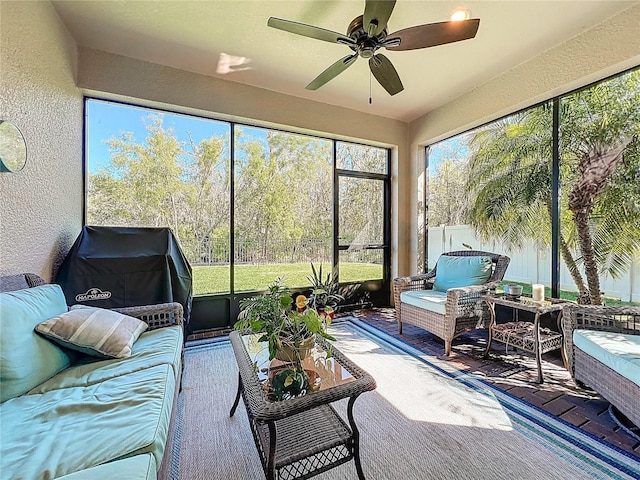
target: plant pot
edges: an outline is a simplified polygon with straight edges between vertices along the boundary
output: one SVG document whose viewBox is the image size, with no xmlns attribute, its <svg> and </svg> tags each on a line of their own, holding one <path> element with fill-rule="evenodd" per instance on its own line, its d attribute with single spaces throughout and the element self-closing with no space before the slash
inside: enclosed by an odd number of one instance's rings
<svg viewBox="0 0 640 480">
<path fill-rule="evenodd" d="M 309 356 L 315 345 L 315 335 L 303 340 L 293 343 L 287 340 L 281 340 L 279 347 L 276 351 L 276 359 L 287 362 L 296 362 L 300 361 L 306 357 Z"/>
</svg>

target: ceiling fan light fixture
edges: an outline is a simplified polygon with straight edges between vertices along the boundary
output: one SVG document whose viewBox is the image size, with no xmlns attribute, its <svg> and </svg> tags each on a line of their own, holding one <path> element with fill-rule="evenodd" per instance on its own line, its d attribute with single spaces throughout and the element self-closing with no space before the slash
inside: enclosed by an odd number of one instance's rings
<svg viewBox="0 0 640 480">
<path fill-rule="evenodd" d="M 285 19 L 270 17 L 267 22 L 268 26 L 294 34 L 335 44 L 347 45 L 353 53 L 333 63 L 305 87 L 309 90 L 317 90 L 347 69 L 359 57 L 367 59 L 371 73 L 391 97 L 401 92 L 404 88 L 395 67 L 387 57 L 377 52 L 382 48 L 392 51 L 408 51 L 438 46 L 475 38 L 481 19 L 470 19 L 472 13 L 467 9 L 458 9 L 451 14 L 451 21 L 458 21 L 454 26 L 449 20 L 408 27 L 391 33 L 387 31 L 388 22 L 397 0 L 365 0 L 364 14 L 354 18 L 348 26 L 346 35 L 316 26 Z"/>
<path fill-rule="evenodd" d="M 460 21 L 467 20 L 471 18 L 471 14 L 470 10 L 466 9 L 456 9 L 450 16 L 450 20 L 453 21 Z"/>
</svg>

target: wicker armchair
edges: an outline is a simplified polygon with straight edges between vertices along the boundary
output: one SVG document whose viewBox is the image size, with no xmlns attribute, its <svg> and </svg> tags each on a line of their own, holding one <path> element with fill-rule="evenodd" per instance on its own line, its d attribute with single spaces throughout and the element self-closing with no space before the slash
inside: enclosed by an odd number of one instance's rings
<svg viewBox="0 0 640 480">
<path fill-rule="evenodd" d="M 492 273 L 486 284 L 448 289 L 444 315 L 401 302 L 401 292 L 411 290 L 428 290 L 432 289 L 437 270 L 437 265 L 428 273 L 416 276 L 396 278 L 393 282 L 393 289 L 396 314 L 400 334 L 402 334 L 402 327 L 403 323 L 413 324 L 445 340 L 445 354 L 450 356 L 453 339 L 465 332 L 481 328 L 487 328 L 490 317 L 488 310 L 478 302 L 480 297 L 494 291 L 504 277 L 510 260 L 507 256 L 481 251 L 466 250 L 449 252 L 442 254 L 449 256 L 486 256 L 491 258 L 493 265 Z"/>
<path fill-rule="evenodd" d="M 636 425 L 640 427 L 640 386 L 620 374 L 574 345 L 573 338 L 573 330 L 595 330 L 619 333 L 631 335 L 640 335 L 640 307 L 613 307 L 599 306 L 569 305 L 563 309 L 562 324 L 564 339 L 564 349 L 570 371 L 575 380 L 587 385 L 598 393 L 613 405 Z"/>
</svg>

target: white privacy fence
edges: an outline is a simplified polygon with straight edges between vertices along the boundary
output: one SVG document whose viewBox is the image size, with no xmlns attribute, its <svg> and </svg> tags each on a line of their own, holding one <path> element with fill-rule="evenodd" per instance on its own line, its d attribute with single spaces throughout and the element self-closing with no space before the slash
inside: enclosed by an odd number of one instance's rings
<svg viewBox="0 0 640 480">
<path fill-rule="evenodd" d="M 468 225 L 453 226 L 429 227 L 428 246 L 429 268 L 433 268 L 440 254 L 447 251 L 460 250 L 465 250 L 468 246 L 475 250 L 487 251 L 507 255 L 511 260 L 505 278 L 507 280 L 526 283 L 540 283 L 550 286 L 551 282 L 551 250 L 538 250 L 533 241 L 527 241 L 521 250 L 507 251 L 501 243 L 496 241 L 485 243 L 476 237 L 474 229 Z M 625 274 L 620 278 L 614 279 L 607 275 L 601 277 L 601 287 L 606 296 L 619 298 L 624 301 L 640 302 L 640 259 L 636 259 Z M 561 290 L 578 291 L 564 263 L 561 261 L 560 276 Z"/>
</svg>

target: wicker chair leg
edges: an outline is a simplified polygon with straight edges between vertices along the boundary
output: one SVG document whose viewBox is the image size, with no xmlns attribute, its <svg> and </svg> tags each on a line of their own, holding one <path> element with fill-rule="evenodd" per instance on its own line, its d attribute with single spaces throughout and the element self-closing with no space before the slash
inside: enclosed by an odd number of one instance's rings
<svg viewBox="0 0 640 480">
<path fill-rule="evenodd" d="M 399 319 L 398 321 L 398 328 L 399 334 L 402 334 L 402 323 Z"/>
<path fill-rule="evenodd" d="M 445 354 L 446 356 L 450 356 L 451 354 L 452 344 L 452 340 L 445 340 Z"/>
</svg>

